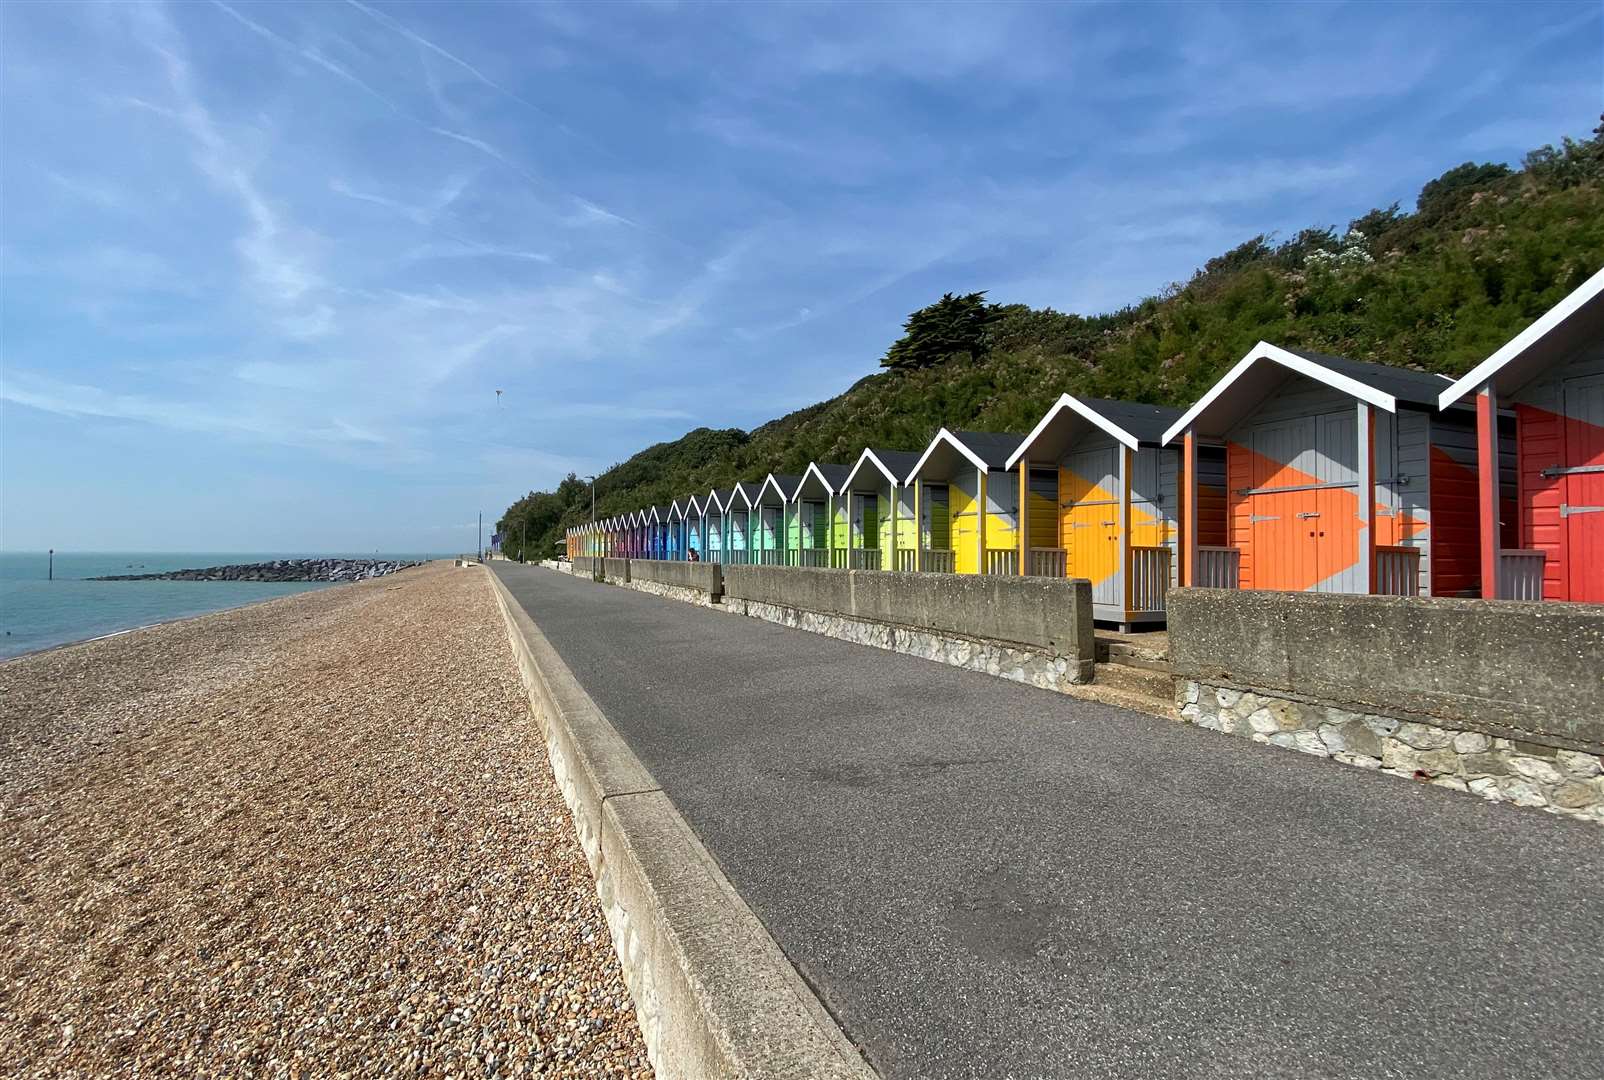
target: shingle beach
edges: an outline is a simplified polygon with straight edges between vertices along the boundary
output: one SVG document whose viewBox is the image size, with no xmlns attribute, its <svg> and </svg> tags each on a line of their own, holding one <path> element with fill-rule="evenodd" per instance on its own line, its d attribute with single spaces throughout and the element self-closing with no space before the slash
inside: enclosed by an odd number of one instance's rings
<svg viewBox="0 0 1604 1080">
<path fill-rule="evenodd" d="M 0 1075 L 650 1076 L 644 1048 L 590 876 L 532 720 L 485 570 L 435 563 L 378 580 L 280 599 L 0 663 Z"/>
</svg>

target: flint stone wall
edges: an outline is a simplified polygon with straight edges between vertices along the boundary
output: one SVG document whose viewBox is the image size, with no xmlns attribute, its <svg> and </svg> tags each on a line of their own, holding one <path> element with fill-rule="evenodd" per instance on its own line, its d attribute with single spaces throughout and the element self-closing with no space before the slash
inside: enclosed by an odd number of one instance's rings
<svg viewBox="0 0 1604 1080">
<path fill-rule="evenodd" d="M 1195 589 L 1175 589 L 1167 595 L 1171 653 L 1177 679 L 1177 707 L 1184 720 L 1208 729 L 1482 796 L 1604 823 L 1604 606 Z"/>
<path fill-rule="evenodd" d="M 666 595 L 702 604 L 716 603 L 724 590 L 724 580 L 721 566 L 713 563 L 666 560 L 636 560 L 629 560 L 629 577 L 632 587 L 659 595 Z"/>
<path fill-rule="evenodd" d="M 723 607 L 730 613 L 744 615 L 862 645 L 880 648 L 1061 692 L 1067 687 L 1092 681 L 1094 668 L 1092 659 L 1071 659 L 1028 647 L 940 634 L 915 628 L 747 600 L 726 596 Z"/>
<path fill-rule="evenodd" d="M 725 566 L 725 609 L 787 626 L 1056 690 L 1093 679 L 1094 649 L 1090 584 L 1086 581 L 740 565 Z"/>
<path fill-rule="evenodd" d="M 734 565 L 724 567 L 726 599 L 891 625 L 943 636 L 1026 646 L 1036 652 L 1089 664 L 1095 656 L 1090 582 L 1071 579 Z"/>
</svg>

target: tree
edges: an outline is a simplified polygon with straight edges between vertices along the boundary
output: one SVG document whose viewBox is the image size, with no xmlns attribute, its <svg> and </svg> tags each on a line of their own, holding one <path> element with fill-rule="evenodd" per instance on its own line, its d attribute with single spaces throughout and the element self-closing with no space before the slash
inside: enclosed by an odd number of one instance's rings
<svg viewBox="0 0 1604 1080">
<path fill-rule="evenodd" d="M 1465 162 L 1424 185 L 1417 200 L 1417 211 L 1426 218 L 1438 218 L 1476 191 L 1488 189 L 1511 174 L 1511 170 L 1504 164 Z"/>
<path fill-rule="evenodd" d="M 977 359 L 985 355 L 986 330 L 997 317 L 997 310 L 985 302 L 984 291 L 958 296 L 948 292 L 935 303 L 912 313 L 904 323 L 904 335 L 894 342 L 881 362 L 881 366 L 893 370 L 912 370 L 931 367 L 961 353 Z"/>
</svg>

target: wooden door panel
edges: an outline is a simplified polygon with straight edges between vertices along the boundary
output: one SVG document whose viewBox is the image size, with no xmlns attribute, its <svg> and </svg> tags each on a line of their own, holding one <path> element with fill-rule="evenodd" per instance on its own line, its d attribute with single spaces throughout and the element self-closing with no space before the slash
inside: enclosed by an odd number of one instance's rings
<svg viewBox="0 0 1604 1080">
<path fill-rule="evenodd" d="M 1564 525 L 1570 601 L 1604 602 L 1604 472 L 1572 472 L 1564 477 Z M 1565 451 L 1563 465 L 1568 469 L 1604 467 L 1604 375 L 1567 379 L 1563 385 L 1563 399 Z"/>
</svg>

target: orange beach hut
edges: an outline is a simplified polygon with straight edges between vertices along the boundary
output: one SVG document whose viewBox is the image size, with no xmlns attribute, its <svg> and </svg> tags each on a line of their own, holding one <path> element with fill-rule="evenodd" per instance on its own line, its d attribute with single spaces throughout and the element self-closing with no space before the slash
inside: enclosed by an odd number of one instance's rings
<svg viewBox="0 0 1604 1080">
<path fill-rule="evenodd" d="M 1467 409 L 1439 413 L 1436 400 L 1447 383 L 1442 377 L 1401 368 L 1258 343 L 1165 433 L 1163 441 L 1183 447 L 1181 580 L 1184 584 L 1278 590 L 1405 595 L 1476 595 L 1480 586 L 1478 569 L 1474 422 Z M 1226 458 L 1226 537 L 1223 546 L 1203 545 L 1198 526 L 1203 447 L 1223 444 Z"/>
</svg>

